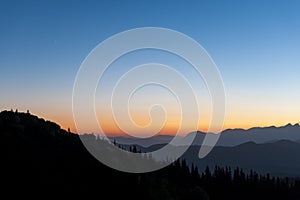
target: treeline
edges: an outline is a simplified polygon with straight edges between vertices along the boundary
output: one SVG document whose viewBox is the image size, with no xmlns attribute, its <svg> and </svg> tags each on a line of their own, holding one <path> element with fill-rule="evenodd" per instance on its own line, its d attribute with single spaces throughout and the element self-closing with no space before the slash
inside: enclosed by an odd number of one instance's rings
<svg viewBox="0 0 300 200">
<path fill-rule="evenodd" d="M 21 195 L 23 198 L 35 196 L 40 198 L 53 196 L 57 198 L 64 196 L 70 198 L 83 196 L 85 199 L 90 197 L 102 199 L 119 199 L 158 200 L 213 199 L 300 199 L 300 186 L 299 181 L 286 178 L 275 178 L 268 175 L 260 175 L 253 171 L 246 173 L 240 168 L 232 169 L 228 167 L 223 168 L 217 166 L 213 169 L 206 168 L 203 172 L 198 170 L 196 166 L 189 166 L 185 160 L 178 160 L 167 167 L 155 172 L 140 174 L 131 174 L 117 171 L 106 166 L 90 155 L 82 144 L 78 136 L 63 130 L 56 124 L 49 122 L 27 113 L 19 113 L 6 111 L 0 113 L 0 128 L 1 186 L 0 193 L 3 197 L 7 195 L 11 198 Z M 131 146 L 130 151 L 139 152 L 137 148 Z M 126 158 L 122 163 L 126 164 Z"/>
<path fill-rule="evenodd" d="M 197 199 L 196 196 L 201 196 L 200 193 L 205 193 L 209 199 L 300 199 L 300 181 L 293 178 L 287 178 L 271 177 L 269 174 L 263 175 L 257 173 L 252 170 L 248 173 L 245 173 L 242 168 L 236 167 L 234 170 L 229 167 L 221 167 L 217 166 L 213 169 L 206 167 L 205 171 L 201 172 L 193 165 L 189 168 L 185 160 L 175 162 L 169 167 L 158 172 L 160 177 L 164 177 L 182 190 L 186 192 L 185 194 L 193 195 L 189 191 L 193 188 L 194 194 L 193 198 Z M 198 194 L 194 193 L 198 190 Z"/>
</svg>

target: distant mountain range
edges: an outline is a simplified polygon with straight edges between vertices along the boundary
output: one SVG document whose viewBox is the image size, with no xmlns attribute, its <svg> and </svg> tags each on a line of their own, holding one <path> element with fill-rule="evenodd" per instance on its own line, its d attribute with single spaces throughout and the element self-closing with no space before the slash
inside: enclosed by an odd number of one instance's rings
<svg viewBox="0 0 300 200">
<path fill-rule="evenodd" d="M 1 167 L 2 194 L 11 196 L 22 194 L 22 197 L 40 197 L 40 193 L 55 196 L 67 196 L 72 198 L 81 195 L 99 195 L 106 196 L 116 199 L 194 199 L 299 199 L 300 182 L 296 182 L 296 176 L 300 177 L 300 143 L 284 140 L 260 144 L 249 142 L 232 147 L 216 146 L 206 158 L 198 159 L 199 145 L 193 145 L 185 152 L 181 159 L 165 168 L 155 172 L 141 174 L 123 173 L 108 167 L 97 160 L 85 149 L 79 136 L 64 130 L 57 124 L 27 113 L 4 111 L 0 113 L 0 145 Z M 113 154 L 114 161 L 123 165 L 136 164 L 136 160 L 107 141 L 98 139 L 94 135 L 88 134 L 82 137 L 91 141 L 95 148 L 99 146 L 101 150 L 120 151 L 122 154 Z M 154 144 L 148 147 L 138 146 L 121 145 L 121 149 L 132 148 L 146 152 L 161 148 L 164 144 Z M 157 163 L 151 156 L 146 157 L 136 154 L 148 164 Z M 167 141 L 170 136 L 158 136 L 159 141 Z M 281 180 L 265 174 L 266 173 L 282 176 Z M 173 146 L 175 152 L 184 146 Z M 294 186 L 288 189 L 287 185 L 294 181 Z M 193 133 L 202 137 L 204 133 Z M 204 170 L 208 165 L 211 170 Z M 298 128 L 289 126 L 284 128 Z M 285 176 L 292 176 L 287 180 Z M 249 172 L 253 168 L 254 173 Z"/>
<path fill-rule="evenodd" d="M 198 154 L 201 146 L 197 145 L 190 146 L 188 150 L 184 154 L 182 158 L 186 160 L 189 165 L 193 164 L 197 166 L 200 171 L 204 171 L 206 166 L 212 168 L 217 165 L 224 167 L 229 166 L 233 168 L 238 167 L 243 168 L 248 174 L 251 169 L 260 173 L 263 174 L 269 173 L 274 176 L 289 176 L 293 177 L 295 176 L 300 177 L 300 141 L 280 140 L 277 141 L 260 144 L 253 142 L 247 142 L 233 147 L 217 146 L 213 148 L 213 149 L 205 158 L 199 159 Z M 163 144 L 157 144 L 147 147 L 136 145 L 137 149 L 143 152 L 152 152 L 161 148 L 165 145 Z M 174 146 L 174 151 L 178 151 L 183 146 Z M 130 145 L 125 145 L 125 148 L 129 148 Z"/>
<path fill-rule="evenodd" d="M 199 149 L 205 135 L 204 133 L 198 132 L 191 133 L 184 137 L 178 138 L 178 141 L 182 140 L 184 144 L 188 137 L 196 136 L 192 146 L 187 150 L 183 156 L 187 161 L 190 166 L 193 162 L 202 171 L 207 165 L 211 167 L 217 165 L 221 166 L 240 167 L 246 170 L 252 169 L 260 173 L 267 173 L 278 176 L 300 176 L 300 128 L 298 124 L 294 125 L 288 125 L 281 127 L 253 128 L 248 130 L 236 129 L 223 131 L 216 147 L 211 151 L 209 155 L 202 159 L 198 158 Z M 16 113 L 8 111 L 2 111 L 0 115 L 0 152 L 4 153 L 3 156 L 7 161 L 11 162 L 13 166 L 17 166 L 21 163 L 26 164 L 31 168 L 31 163 L 36 163 L 39 159 L 39 166 L 54 166 L 56 162 L 65 163 L 67 157 L 69 163 L 76 163 L 79 156 L 83 158 L 87 157 L 92 160 L 91 155 L 86 151 L 79 138 L 78 135 L 70 133 L 60 128 L 60 126 L 52 122 L 39 118 L 28 113 Z M 125 148 L 129 148 L 133 143 L 137 148 L 143 152 L 150 152 L 160 148 L 173 138 L 170 136 L 154 136 L 149 139 L 137 139 L 122 137 L 110 138 Z M 174 145 L 174 151 L 185 147 L 178 145 Z M 91 135 L 87 135 L 87 137 L 96 138 Z"/>
<path fill-rule="evenodd" d="M 300 128 L 299 124 L 292 125 L 288 123 L 286 126 L 278 127 L 273 126 L 262 128 L 252 128 L 247 130 L 241 129 L 229 129 L 222 132 L 217 144 L 211 152 L 205 158 L 201 159 L 198 158 L 198 153 L 206 133 L 198 132 L 189 133 L 186 137 L 177 137 L 179 146 L 174 146 L 174 151 L 177 150 L 188 141 L 188 137 L 195 137 L 191 147 L 186 152 L 182 157 L 187 160 L 189 164 L 194 163 L 202 172 L 206 166 L 212 167 L 216 165 L 223 166 L 240 167 L 249 172 L 251 169 L 261 173 L 269 173 L 275 176 L 300 176 Z M 124 146 L 127 146 L 135 144 L 141 151 L 148 152 L 154 151 L 160 148 L 174 138 L 171 136 L 155 136 L 147 140 L 148 139 L 143 139 L 120 137 L 114 138 L 118 143 L 127 144 Z"/>
<path fill-rule="evenodd" d="M 292 125 L 290 124 L 285 125 L 287 126 L 277 127 L 274 126 L 261 128 L 257 127 L 246 130 L 242 129 L 228 129 L 222 132 L 216 146 L 234 146 L 242 144 L 248 142 L 254 142 L 259 144 L 264 143 L 272 142 L 282 140 L 300 141 L 300 128 L 299 124 Z M 167 143 L 175 137 L 168 135 L 159 135 L 149 138 L 145 138 L 123 137 L 111 137 L 110 140 L 116 140 L 116 142 L 121 144 L 132 145 L 134 144 L 146 147 L 153 145 L 159 144 L 163 144 Z M 202 132 L 198 131 L 199 132 L 193 132 L 184 137 L 177 137 L 178 145 L 183 145 L 187 144 L 188 138 L 195 137 L 192 145 L 201 145 L 206 134 Z"/>
<path fill-rule="evenodd" d="M 201 159 L 197 158 L 200 146 L 192 146 L 182 157 L 186 159 L 188 163 L 193 163 L 198 166 L 201 171 L 207 166 L 212 167 L 216 165 L 223 166 L 240 167 L 248 172 L 252 169 L 260 173 L 269 173 L 275 176 L 295 176 L 300 177 L 300 143 L 287 140 L 279 140 L 279 141 L 261 144 L 257 144 L 253 142 L 249 142 L 239 145 L 232 147 L 217 146 L 209 153 L 207 157 Z"/>
</svg>

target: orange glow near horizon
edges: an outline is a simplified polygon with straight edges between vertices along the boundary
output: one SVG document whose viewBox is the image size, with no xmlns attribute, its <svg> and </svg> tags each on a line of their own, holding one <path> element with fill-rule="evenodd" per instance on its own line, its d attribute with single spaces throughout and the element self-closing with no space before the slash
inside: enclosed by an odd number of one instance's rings
<svg viewBox="0 0 300 200">
<path fill-rule="evenodd" d="M 251 108 L 245 108 L 244 110 L 232 109 L 227 111 L 226 116 L 224 123 L 223 130 L 228 129 L 240 128 L 244 129 L 248 129 L 254 127 L 283 126 L 289 123 L 294 124 L 299 123 L 300 119 L 298 112 L 294 111 L 292 114 L 287 111 L 279 110 L 275 111 L 267 110 L 270 112 L 266 112 L 261 111 L 258 115 L 255 111 L 250 112 Z M 40 109 L 34 108 L 30 110 L 31 113 L 47 120 L 53 121 L 59 125 L 66 130 L 70 128 L 72 132 L 77 133 L 77 130 L 73 118 L 72 109 L 64 107 L 58 107 L 54 109 L 44 109 L 42 113 Z M 112 118 L 107 117 L 105 121 L 102 121 L 101 127 L 106 135 L 116 136 L 119 135 L 125 135 L 124 133 L 112 119 Z M 170 118 L 166 121 L 165 125 L 158 134 L 167 135 L 174 135 L 178 131 L 180 122 L 175 118 Z M 198 130 L 205 132 L 207 132 L 210 121 L 210 116 L 203 116 L 199 122 Z M 149 118 L 146 116 L 142 117 L 132 117 L 136 120 L 135 122 L 140 125 L 147 125 L 149 122 Z M 92 133 L 96 134 L 100 132 L 99 127 L 87 127 L 82 131 L 85 133 Z M 191 129 L 188 125 L 183 125 L 183 131 L 182 135 L 184 135 L 195 130 Z M 19 112 L 26 112 L 26 108 L 22 109 L 18 108 Z M 144 133 L 137 133 L 142 135 Z"/>
<path fill-rule="evenodd" d="M 259 118 L 252 115 L 251 116 L 237 117 L 233 117 L 229 116 L 225 119 L 224 123 L 223 130 L 239 128 L 244 129 L 248 129 L 254 127 L 261 127 L 276 126 L 278 127 L 283 126 L 289 123 L 294 124 L 299 123 L 297 116 L 294 116 L 289 118 L 285 117 L 283 121 L 279 116 L 275 116 L 268 118 L 263 118 L 265 117 Z M 66 130 L 70 127 L 71 131 L 77 133 L 76 127 L 73 119 L 72 114 L 64 115 L 50 116 L 46 118 L 59 124 L 62 128 Z M 105 134 L 112 136 L 122 136 L 126 135 L 118 126 L 115 122 L 111 121 L 107 121 L 106 123 L 103 123 L 101 127 Z M 165 135 L 175 135 L 179 128 L 179 123 L 172 123 L 170 122 L 165 124 L 165 125 L 158 134 Z M 209 123 L 209 120 L 202 120 L 199 124 L 198 130 L 203 132 L 207 132 Z M 100 129 L 97 127 L 91 128 L 93 127 L 87 127 L 84 132 L 87 133 L 99 133 Z M 188 134 L 190 132 L 195 131 L 187 127 L 182 129 L 185 131 L 182 135 Z M 148 124 L 145 122 L 139 125 L 143 125 Z M 142 132 L 138 134 L 143 134 Z"/>
<path fill-rule="evenodd" d="M 244 129 L 248 129 L 254 127 L 281 126 L 283 126 L 289 123 L 294 124 L 299 123 L 300 119 L 298 113 L 295 112 L 294 115 L 288 115 L 284 112 L 280 113 L 268 112 L 261 112 L 259 115 L 254 112 L 250 112 L 251 107 L 246 109 L 250 110 L 234 110 L 227 111 L 226 116 L 224 123 L 223 130 L 228 129 L 240 128 Z M 62 128 L 66 130 L 70 128 L 72 132 L 77 133 L 76 127 L 73 118 L 72 110 L 65 108 L 58 112 L 60 109 L 45 110 L 44 112 L 36 112 L 34 109 L 33 113 L 48 120 L 58 123 Z M 124 135 L 124 133 L 110 117 L 106 117 L 106 119 L 101 125 L 105 133 L 109 135 Z M 179 123 L 178 119 L 174 118 L 169 118 L 164 126 L 158 134 L 166 134 L 171 135 L 176 134 L 179 127 Z M 207 132 L 210 121 L 210 116 L 206 115 L 199 120 L 199 131 Z M 141 118 L 133 117 L 136 123 L 140 125 L 145 125 L 149 123 L 149 118 L 147 117 Z M 86 127 L 84 131 L 86 133 L 99 133 L 99 127 Z M 187 125 L 183 125 L 184 134 L 188 133 L 195 130 L 190 129 Z"/>
<path fill-rule="evenodd" d="M 294 124 L 299 123 L 297 122 L 292 122 L 288 121 L 282 122 L 273 122 L 269 121 L 264 124 L 260 122 L 254 122 L 246 124 L 246 123 L 235 124 L 228 122 L 224 124 L 223 129 L 223 130 L 230 129 L 240 128 L 243 129 L 247 129 L 255 127 L 265 127 L 274 126 L 278 127 L 283 126 L 289 123 Z M 115 124 L 114 125 L 106 126 L 101 129 L 109 136 L 123 136 L 127 135 Z M 161 130 L 158 134 L 161 135 L 175 135 L 178 130 L 178 126 L 174 125 L 174 127 L 172 126 L 166 126 L 163 128 Z M 50 120 L 59 124 L 62 128 L 66 130 L 70 128 L 72 132 L 77 133 L 75 123 L 71 121 L 73 120 L 67 120 L 72 124 L 71 126 L 67 123 L 60 123 L 60 120 Z M 88 133 L 98 133 L 99 129 L 98 128 L 92 129 L 88 128 L 83 132 Z M 198 131 L 207 132 L 208 128 L 208 126 L 203 126 L 198 128 Z M 196 130 L 186 129 L 182 135 L 188 134 L 189 133 Z"/>
</svg>

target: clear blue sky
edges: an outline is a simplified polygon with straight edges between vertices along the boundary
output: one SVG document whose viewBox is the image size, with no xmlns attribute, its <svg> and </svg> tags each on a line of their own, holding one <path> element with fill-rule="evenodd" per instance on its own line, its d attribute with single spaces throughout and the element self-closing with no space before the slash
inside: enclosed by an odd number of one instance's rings
<svg viewBox="0 0 300 200">
<path fill-rule="evenodd" d="M 72 89 L 76 73 L 82 61 L 96 45 L 110 36 L 119 32 L 138 27 L 153 26 L 169 28 L 179 31 L 192 37 L 204 47 L 215 61 L 223 77 L 228 97 L 227 127 L 248 127 L 254 125 L 262 126 L 274 124 L 279 125 L 289 122 L 297 123 L 300 119 L 300 1 L 269 1 L 263 0 L 241 1 L 145 1 L 22 1 L 6 1 L 0 0 L 0 90 L 1 94 L 0 109 L 18 108 L 22 110 L 29 108 L 34 113 L 56 121 L 65 127 L 70 126 Z"/>
</svg>

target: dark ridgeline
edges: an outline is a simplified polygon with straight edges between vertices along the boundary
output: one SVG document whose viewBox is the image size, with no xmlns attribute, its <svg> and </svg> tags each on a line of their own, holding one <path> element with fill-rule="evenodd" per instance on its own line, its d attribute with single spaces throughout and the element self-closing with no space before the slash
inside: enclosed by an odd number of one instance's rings
<svg viewBox="0 0 300 200">
<path fill-rule="evenodd" d="M 78 136 L 62 129 L 55 123 L 41 119 L 28 113 L 24 113 L 8 111 L 4 111 L 0 113 L 1 169 L 1 194 L 6 195 L 37 196 L 41 198 L 51 196 L 60 197 L 65 194 L 68 198 L 83 195 L 87 198 L 92 195 L 100 199 L 193 199 L 300 199 L 300 182 L 294 179 L 284 178 L 276 178 L 269 175 L 260 175 L 253 171 L 246 174 L 241 168 L 217 167 L 211 169 L 207 167 L 204 171 L 199 172 L 196 166 L 187 164 L 186 160 L 178 160 L 169 166 L 156 172 L 141 174 L 132 174 L 120 172 L 109 168 L 94 159 L 83 146 Z M 128 148 L 135 152 L 140 151 L 135 147 Z M 99 141 L 106 145 L 112 145 L 103 141 Z"/>
<path fill-rule="evenodd" d="M 268 127 L 256 127 L 248 129 L 238 129 L 240 128 L 232 129 L 227 129 L 221 132 L 216 146 L 232 147 L 243 144 L 249 142 L 253 142 L 257 144 L 273 143 L 274 142 L 283 140 L 287 140 L 300 143 L 300 127 L 299 122 L 293 125 L 289 123 L 287 125 L 279 127 L 272 126 Z M 112 140 L 116 139 L 119 143 L 127 145 L 137 144 L 142 146 L 148 148 L 152 146 L 164 144 L 168 143 L 175 137 L 171 135 L 156 135 L 149 138 L 137 138 L 125 136 L 125 137 L 120 136 L 116 137 L 111 137 Z M 187 144 L 189 140 L 193 138 L 193 146 L 196 146 L 202 144 L 205 137 L 206 133 L 199 131 L 189 133 L 185 136 L 179 136 L 178 139 L 181 139 L 180 145 Z"/>
</svg>

